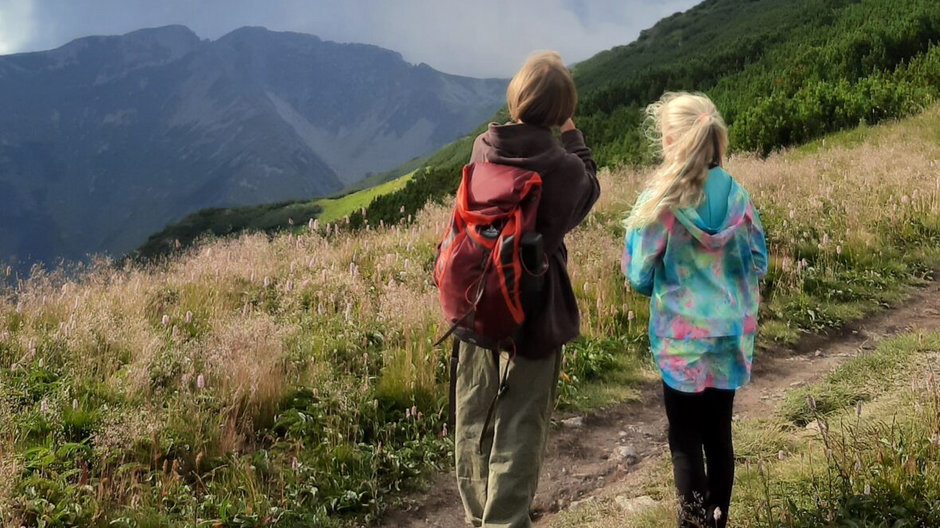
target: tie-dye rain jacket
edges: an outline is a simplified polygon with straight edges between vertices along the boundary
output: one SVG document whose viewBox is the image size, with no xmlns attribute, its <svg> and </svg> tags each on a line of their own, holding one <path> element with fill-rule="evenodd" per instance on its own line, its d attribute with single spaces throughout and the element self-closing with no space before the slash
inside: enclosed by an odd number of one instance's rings
<svg viewBox="0 0 940 528">
<path fill-rule="evenodd" d="M 696 393 L 708 387 L 736 389 L 749 380 L 759 300 L 759 280 L 767 271 L 767 251 L 762 224 L 747 191 L 732 179 L 726 216 L 716 229 L 708 227 L 694 207 L 663 212 L 658 222 L 627 233 L 621 268 L 635 291 L 651 297 L 649 330 L 652 351 L 667 384 L 678 390 Z"/>
</svg>

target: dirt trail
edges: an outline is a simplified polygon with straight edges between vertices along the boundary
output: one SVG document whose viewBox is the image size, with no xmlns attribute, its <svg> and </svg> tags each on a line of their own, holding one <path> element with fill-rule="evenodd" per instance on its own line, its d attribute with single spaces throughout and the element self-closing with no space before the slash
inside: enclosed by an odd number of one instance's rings
<svg viewBox="0 0 940 528">
<path fill-rule="evenodd" d="M 602 410 L 586 416 L 582 427 L 553 427 L 538 492 L 534 505 L 538 518 L 537 526 L 547 527 L 554 514 L 612 484 L 628 478 L 665 449 L 665 417 L 662 407 L 661 388 L 657 383 L 643 388 L 639 401 Z M 940 329 L 940 282 L 934 281 L 894 308 L 848 326 L 839 334 L 827 337 L 810 336 L 804 339 L 793 349 L 775 351 L 755 358 L 754 381 L 738 393 L 735 403 L 735 416 L 752 417 L 771 412 L 786 391 L 819 379 L 846 359 L 872 349 L 883 339 L 912 330 L 935 331 Z M 390 513 L 380 526 L 384 528 L 458 528 L 466 526 L 454 477 L 449 473 L 436 476 L 429 491 L 414 499 L 415 508 Z M 556 416 L 559 424 L 567 416 Z"/>
</svg>

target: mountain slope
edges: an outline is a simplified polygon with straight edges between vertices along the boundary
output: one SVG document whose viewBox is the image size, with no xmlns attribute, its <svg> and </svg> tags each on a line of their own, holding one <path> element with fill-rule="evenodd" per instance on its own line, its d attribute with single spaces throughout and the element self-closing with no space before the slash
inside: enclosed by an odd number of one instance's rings
<svg viewBox="0 0 940 528">
<path fill-rule="evenodd" d="M 444 74 L 424 65 L 409 65 L 397 53 L 372 46 L 339 44 L 296 33 L 277 33 L 258 28 L 241 28 L 213 42 L 201 40 L 184 26 L 168 26 L 119 36 L 82 38 L 55 50 L 0 57 L 0 256 L 21 263 L 83 258 L 88 252 L 123 253 L 139 245 L 150 234 L 177 218 L 206 207 L 259 204 L 331 194 L 372 172 L 381 172 L 454 139 L 488 116 L 501 104 L 505 85 L 503 80 L 479 80 Z"/>
</svg>

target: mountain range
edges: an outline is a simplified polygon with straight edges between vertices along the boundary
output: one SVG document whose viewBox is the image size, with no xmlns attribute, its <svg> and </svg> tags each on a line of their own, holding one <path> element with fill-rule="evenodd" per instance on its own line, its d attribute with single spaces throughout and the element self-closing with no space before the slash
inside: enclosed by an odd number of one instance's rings
<svg viewBox="0 0 940 528">
<path fill-rule="evenodd" d="M 23 269 L 31 263 L 81 259 L 90 253 L 123 254 L 169 223 L 202 208 L 257 204 L 330 195 L 373 173 L 384 171 L 450 142 L 493 114 L 503 104 L 506 80 L 469 78 L 442 73 L 425 64 L 411 65 L 396 52 L 369 45 L 334 43 L 309 35 L 244 27 L 213 41 L 202 39 L 184 26 L 169 26 L 136 31 L 125 35 L 81 38 L 52 51 L 0 56 L 0 259 Z"/>
</svg>

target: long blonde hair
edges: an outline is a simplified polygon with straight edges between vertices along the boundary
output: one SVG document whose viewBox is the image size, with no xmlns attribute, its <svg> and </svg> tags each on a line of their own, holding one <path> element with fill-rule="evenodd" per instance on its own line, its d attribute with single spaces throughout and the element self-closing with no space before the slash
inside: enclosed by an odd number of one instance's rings
<svg viewBox="0 0 940 528">
<path fill-rule="evenodd" d="M 708 170 L 715 165 L 720 166 L 728 147 L 728 136 L 725 122 L 712 101 L 705 94 L 681 92 L 667 92 L 656 102 L 647 107 L 648 134 L 655 147 L 660 150 L 662 162 L 648 182 L 641 199 L 636 205 L 625 222 L 627 228 L 638 228 L 654 223 L 665 210 L 671 210 L 699 204 L 703 196 L 703 189 Z"/>
</svg>

